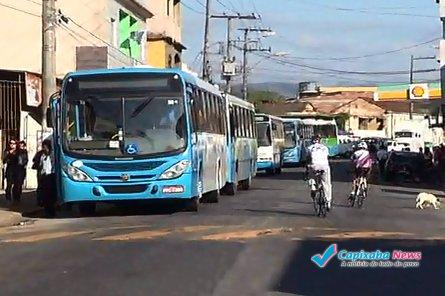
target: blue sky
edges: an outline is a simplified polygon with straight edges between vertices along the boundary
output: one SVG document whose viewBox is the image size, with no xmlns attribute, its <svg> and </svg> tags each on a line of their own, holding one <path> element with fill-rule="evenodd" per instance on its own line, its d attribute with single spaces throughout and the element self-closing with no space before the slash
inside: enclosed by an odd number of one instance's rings
<svg viewBox="0 0 445 296">
<path fill-rule="evenodd" d="M 235 11 L 245 14 L 254 12 L 262 15 L 262 21 L 234 21 L 234 28 L 251 25 L 271 27 L 277 34 L 272 37 L 264 38 L 260 41 L 265 48 L 271 46 L 273 52 L 289 52 L 288 56 L 278 58 L 287 62 L 301 64 L 316 68 L 333 69 L 349 71 L 388 71 L 409 70 L 410 54 L 418 56 L 429 55 L 437 55 L 438 41 L 395 53 L 357 59 L 341 60 L 332 60 L 332 58 L 353 57 L 391 51 L 441 37 L 441 25 L 438 15 L 440 10 L 434 0 L 256 0 L 212 0 L 212 13 L 218 13 Z M 341 74 L 299 67 L 294 65 L 284 65 L 250 54 L 250 65 L 259 64 L 251 71 L 250 82 L 278 81 L 294 83 L 307 80 L 315 80 L 325 84 L 368 84 L 374 82 L 406 82 L 409 75 L 386 76 Z M 184 4 L 201 13 L 183 6 L 183 41 L 188 48 L 184 55 L 184 60 L 198 72 L 202 58 L 198 55 L 202 49 L 204 20 L 204 9 L 202 5 L 206 0 L 182 0 Z M 221 20 L 211 20 L 211 43 L 225 40 L 226 21 Z M 417 69 L 438 68 L 437 61 L 422 61 L 415 64 Z M 439 73 L 430 74 L 415 74 L 415 80 L 438 80 Z M 215 77 L 219 76 L 219 61 L 222 57 L 218 55 L 212 55 Z M 234 30 L 233 39 L 241 35 Z M 218 49 L 218 45 L 211 47 L 215 53 Z"/>
</svg>

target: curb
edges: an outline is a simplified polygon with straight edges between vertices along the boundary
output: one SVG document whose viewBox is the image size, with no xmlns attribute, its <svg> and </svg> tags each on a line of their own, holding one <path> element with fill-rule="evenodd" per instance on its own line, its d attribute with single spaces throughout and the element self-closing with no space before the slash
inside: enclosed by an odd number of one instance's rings
<svg viewBox="0 0 445 296">
<path fill-rule="evenodd" d="M 0 211 L 0 227 L 5 227 L 12 226 L 19 223 L 24 219 L 20 213 L 1 210 Z"/>
</svg>

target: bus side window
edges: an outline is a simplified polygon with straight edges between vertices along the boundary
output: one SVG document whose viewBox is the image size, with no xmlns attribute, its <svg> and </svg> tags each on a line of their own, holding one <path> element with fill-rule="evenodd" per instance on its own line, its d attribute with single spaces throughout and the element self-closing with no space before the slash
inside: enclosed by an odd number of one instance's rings
<svg viewBox="0 0 445 296">
<path fill-rule="evenodd" d="M 245 111 L 244 113 L 245 109 L 240 107 L 239 110 L 241 115 L 242 121 L 242 137 L 247 137 L 246 120 Z"/>
<path fill-rule="evenodd" d="M 196 91 L 193 87 L 192 90 L 193 91 L 187 93 L 191 101 L 190 107 L 191 111 L 192 127 L 193 132 L 197 132 L 198 120 L 197 103 L 198 103 L 195 95 Z"/>
<path fill-rule="evenodd" d="M 238 109 L 235 105 L 233 108 L 234 113 L 235 125 L 235 137 L 238 138 L 240 134 L 240 120 L 238 112 Z"/>
<path fill-rule="evenodd" d="M 229 111 L 230 129 L 230 137 L 235 138 L 236 136 L 236 120 L 234 111 L 233 107 L 229 107 Z"/>
<path fill-rule="evenodd" d="M 255 120 L 254 116 L 254 112 L 251 112 L 252 129 L 253 131 L 253 138 L 257 138 L 257 132 Z"/>
<path fill-rule="evenodd" d="M 216 121 L 217 119 L 218 133 L 219 134 L 223 134 L 222 117 L 221 102 L 219 97 L 217 96 L 215 96 L 215 101 L 217 116 Z"/>
<path fill-rule="evenodd" d="M 251 120 L 250 111 L 248 109 L 244 109 L 245 113 L 246 121 L 247 137 L 247 138 L 251 138 L 252 137 Z"/>
<path fill-rule="evenodd" d="M 226 102 L 224 97 L 219 98 L 221 99 L 222 121 L 223 130 L 223 134 L 227 135 L 227 107 Z"/>
</svg>

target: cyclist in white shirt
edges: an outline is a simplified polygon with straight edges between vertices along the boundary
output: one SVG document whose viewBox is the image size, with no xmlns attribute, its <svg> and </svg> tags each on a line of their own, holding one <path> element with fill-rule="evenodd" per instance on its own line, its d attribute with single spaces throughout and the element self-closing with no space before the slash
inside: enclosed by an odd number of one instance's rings
<svg viewBox="0 0 445 296">
<path fill-rule="evenodd" d="M 329 150 L 326 146 L 321 143 L 321 137 L 318 135 L 314 137 L 312 145 L 308 147 L 308 169 L 313 172 L 316 171 L 324 171 L 324 174 L 322 176 L 322 184 L 325 194 L 328 205 L 328 210 L 331 210 L 332 192 L 331 175 L 328 157 L 329 157 Z M 309 185 L 311 188 L 312 197 L 315 190 L 315 181 L 312 177 L 309 181 Z"/>
</svg>

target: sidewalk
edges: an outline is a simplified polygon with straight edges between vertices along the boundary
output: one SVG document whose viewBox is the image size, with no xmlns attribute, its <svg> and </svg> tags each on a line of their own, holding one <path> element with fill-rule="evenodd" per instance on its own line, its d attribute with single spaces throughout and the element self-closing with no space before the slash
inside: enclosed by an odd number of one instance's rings
<svg viewBox="0 0 445 296">
<path fill-rule="evenodd" d="M 5 198 L 4 191 L 0 191 L 0 227 L 4 227 L 9 226 L 20 223 L 21 221 L 26 219 L 21 215 L 32 213 L 41 210 L 36 204 L 35 191 L 24 191 L 22 198 L 20 203 L 15 204 L 7 203 Z"/>
</svg>

